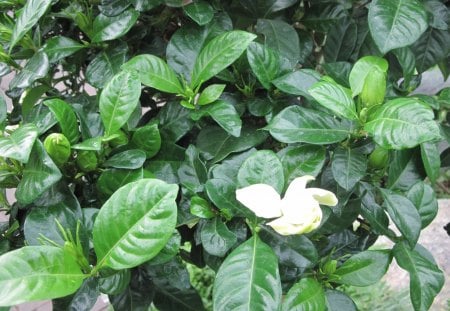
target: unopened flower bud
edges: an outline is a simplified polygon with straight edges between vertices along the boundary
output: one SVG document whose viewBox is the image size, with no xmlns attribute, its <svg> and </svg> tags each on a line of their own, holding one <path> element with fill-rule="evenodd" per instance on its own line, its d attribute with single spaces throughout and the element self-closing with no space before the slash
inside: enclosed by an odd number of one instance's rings
<svg viewBox="0 0 450 311">
<path fill-rule="evenodd" d="M 71 154 L 71 146 L 68 140 L 63 134 L 59 133 L 51 133 L 44 141 L 44 147 L 47 152 L 54 162 L 59 166 L 65 164 L 68 160 Z"/>
</svg>

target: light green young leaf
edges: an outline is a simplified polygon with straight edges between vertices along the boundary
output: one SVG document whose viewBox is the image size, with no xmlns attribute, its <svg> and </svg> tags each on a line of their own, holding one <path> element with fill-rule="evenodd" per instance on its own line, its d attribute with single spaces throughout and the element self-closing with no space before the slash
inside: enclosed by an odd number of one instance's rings
<svg viewBox="0 0 450 311">
<path fill-rule="evenodd" d="M 10 51 L 22 38 L 39 20 L 51 5 L 53 0 L 27 0 L 25 5 L 20 14 L 15 24 L 11 38 L 10 47 Z"/>
<path fill-rule="evenodd" d="M 74 144 L 78 142 L 80 135 L 78 124 L 78 120 L 74 111 L 70 105 L 64 101 L 59 99 L 52 99 L 44 101 L 44 103 L 52 112 L 55 116 L 58 121 L 60 127 L 63 134 L 67 137 L 71 144 Z"/>
<path fill-rule="evenodd" d="M 198 99 L 198 104 L 201 105 L 206 105 L 211 103 L 217 100 L 221 95 L 226 86 L 227 85 L 221 84 L 212 84 L 205 88 L 200 95 Z"/>
<path fill-rule="evenodd" d="M 230 65 L 244 52 L 247 47 L 256 37 L 254 34 L 238 30 L 225 33 L 211 40 L 201 51 L 197 58 L 193 69 L 191 87 L 194 88 L 200 84 L 208 80 L 223 70 Z"/>
<path fill-rule="evenodd" d="M 98 267 L 107 266 L 116 270 L 134 267 L 156 256 L 170 238 L 175 228 L 177 215 L 177 208 L 175 200 L 178 192 L 178 186 L 155 179 L 144 179 L 128 184 L 117 190 L 103 206 L 96 219 L 93 230 L 94 247 L 98 260 Z"/>
<path fill-rule="evenodd" d="M 264 310 L 278 310 L 281 300 L 281 285 L 278 267 L 278 261 L 276 256 L 270 247 L 260 240 L 258 236 L 253 236 L 234 250 L 224 261 L 218 271 L 214 283 L 213 296 L 214 310 L 219 311 L 228 310 L 230 306 L 243 311 Z"/>
<path fill-rule="evenodd" d="M 428 22 L 427 13 L 422 3 L 417 0 L 375 0 L 370 5 L 368 19 L 370 32 L 376 44 L 382 53 L 386 53 L 393 49 L 404 47 L 414 43 L 428 27 Z"/>
<path fill-rule="evenodd" d="M 135 71 L 139 74 L 139 78 L 142 84 L 152 87 L 161 91 L 169 93 L 180 94 L 184 92 L 184 89 L 173 70 L 161 59 L 153 55 L 147 54 L 143 54 L 134 57 L 123 65 L 122 64 L 122 69 L 131 71 Z"/>
<path fill-rule="evenodd" d="M 319 282 L 312 278 L 303 278 L 290 289 L 286 296 L 282 306 L 282 311 L 302 310 L 326 311 L 326 300 L 324 291 L 322 286 Z"/>
<path fill-rule="evenodd" d="M 345 88 L 334 82 L 328 81 L 323 80 L 313 85 L 309 90 L 309 92 L 311 95 L 319 104 L 337 114 L 338 116 L 353 120 L 357 120 L 358 118 L 356 111 L 356 107 L 351 95 L 351 90 Z"/>
<path fill-rule="evenodd" d="M 75 292 L 81 285 L 86 276 L 82 272 L 75 259 L 60 248 L 51 246 L 25 246 L 25 247 L 12 251 L 0 256 L 0 289 L 0 306 L 11 306 L 25 302 L 43 300 L 57 298 L 69 295 Z"/>
<path fill-rule="evenodd" d="M 387 72 L 388 68 L 388 62 L 383 58 L 378 57 L 374 56 L 365 56 L 360 59 L 354 64 L 349 76 L 349 81 L 352 92 L 352 96 L 354 97 L 358 95 L 362 92 L 366 78 L 371 72 L 373 68 L 376 68 L 382 72 Z"/>
<path fill-rule="evenodd" d="M 139 103 L 139 99 L 141 90 L 141 86 L 136 73 L 127 71 L 122 71 L 111 79 L 101 93 L 99 101 L 100 115 L 105 128 L 105 136 L 108 136 L 118 131 L 127 121 L 130 117 L 133 111 Z"/>
</svg>

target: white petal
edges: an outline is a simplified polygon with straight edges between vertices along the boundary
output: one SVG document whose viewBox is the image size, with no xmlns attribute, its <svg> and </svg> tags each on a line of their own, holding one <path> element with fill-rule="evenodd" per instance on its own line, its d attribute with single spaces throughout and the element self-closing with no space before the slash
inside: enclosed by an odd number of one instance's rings
<svg viewBox="0 0 450 311">
<path fill-rule="evenodd" d="M 281 205 L 281 209 L 283 216 L 288 217 L 291 223 L 299 224 L 314 218 L 318 208 L 320 210 L 319 203 L 311 196 L 304 191 L 295 196 L 291 196 L 283 198 Z"/>
<path fill-rule="evenodd" d="M 334 193 L 331 192 L 323 189 L 317 188 L 307 188 L 309 189 L 304 189 L 321 204 L 329 206 L 334 206 L 338 204 L 338 200 Z"/>
<path fill-rule="evenodd" d="M 281 200 L 280 196 L 273 187 L 265 184 L 256 184 L 240 189 L 236 190 L 236 199 L 256 214 L 256 216 L 266 218 L 273 218 L 282 216 L 281 209 Z"/>
<path fill-rule="evenodd" d="M 275 220 L 266 224 L 273 228 L 277 232 L 282 235 L 289 235 L 309 233 L 315 229 L 320 225 L 321 219 L 321 214 L 320 217 L 315 218 L 313 222 L 300 224 L 296 224 L 290 223 L 289 218 L 283 216 Z"/>
<path fill-rule="evenodd" d="M 285 194 L 284 198 L 289 197 L 294 195 L 298 195 L 298 193 L 303 192 L 306 187 L 307 182 L 316 179 L 312 176 L 306 175 L 305 176 L 299 177 L 294 179 L 290 184 Z"/>
</svg>

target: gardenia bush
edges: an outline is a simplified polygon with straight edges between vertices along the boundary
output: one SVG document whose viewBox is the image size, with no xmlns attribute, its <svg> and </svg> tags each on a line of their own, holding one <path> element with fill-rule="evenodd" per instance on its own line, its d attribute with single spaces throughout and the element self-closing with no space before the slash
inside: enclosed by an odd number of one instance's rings
<svg viewBox="0 0 450 311">
<path fill-rule="evenodd" d="M 114 310 L 146 310 L 152 305 L 159 310 L 204 310 L 201 298 L 191 285 L 186 265 L 211 268 L 216 272 L 212 298 L 213 310 L 357 310 L 351 298 L 338 289 L 340 285 L 366 286 L 379 282 L 393 260 L 410 274 L 410 297 L 415 310 L 428 310 L 445 281 L 431 254 L 417 242 L 421 231 L 433 221 L 438 207 L 433 187 L 441 167 L 439 143 L 446 141 L 449 131 L 445 113 L 450 101 L 449 88 L 433 96 L 410 94 L 419 84 L 423 72 L 436 65 L 447 79 L 449 72 L 449 16 L 445 1 L 395 0 L 352 1 L 340 0 L 297 1 L 293 0 L 196 0 L 4 0 L 0 2 L 0 74 L 14 76 L 5 95 L 0 96 L 0 180 L 2 209 L 10 219 L 0 224 L 0 306 L 10 306 L 29 301 L 52 299 L 54 310 L 90 310 L 101 293 L 107 294 Z M 394 242 L 393 249 L 369 249 L 380 235 Z M 15 203 L 6 200 L 6 189 L 15 189 Z M 7 110 L 6 98 L 13 106 Z"/>
</svg>

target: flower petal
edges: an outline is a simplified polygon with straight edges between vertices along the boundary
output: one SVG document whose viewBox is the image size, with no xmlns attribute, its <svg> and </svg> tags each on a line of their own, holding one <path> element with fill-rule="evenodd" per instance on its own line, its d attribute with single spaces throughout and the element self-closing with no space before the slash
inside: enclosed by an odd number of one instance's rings
<svg viewBox="0 0 450 311">
<path fill-rule="evenodd" d="M 256 216 L 266 218 L 273 218 L 282 216 L 281 209 L 281 200 L 280 196 L 273 187 L 265 184 L 256 184 L 240 189 L 236 190 L 236 199 L 256 214 Z"/>
<path fill-rule="evenodd" d="M 331 192 L 323 189 L 317 188 L 307 188 L 309 189 L 305 189 L 311 196 L 321 204 L 329 206 L 334 206 L 338 204 L 338 200 L 334 193 Z"/>
<path fill-rule="evenodd" d="M 309 175 L 304 175 L 306 176 L 299 177 L 294 179 L 290 184 L 285 194 L 284 198 L 286 198 L 292 196 L 296 196 L 301 192 L 305 190 L 307 182 L 308 182 L 315 179 L 314 177 Z"/>
<path fill-rule="evenodd" d="M 297 224 L 290 223 L 290 219 L 284 216 L 283 216 L 272 221 L 266 224 L 271 226 L 275 231 L 282 235 L 286 235 L 303 234 L 308 233 L 314 230 L 319 226 L 321 222 L 322 214 L 319 214 L 313 221 L 309 223 Z"/>
<path fill-rule="evenodd" d="M 309 221 L 314 218 L 320 208 L 319 203 L 311 196 L 303 190 L 295 196 L 291 196 L 283 198 L 281 204 L 281 209 L 283 216 L 289 218 L 291 223 L 298 224 L 306 222 L 304 221 Z"/>
</svg>

